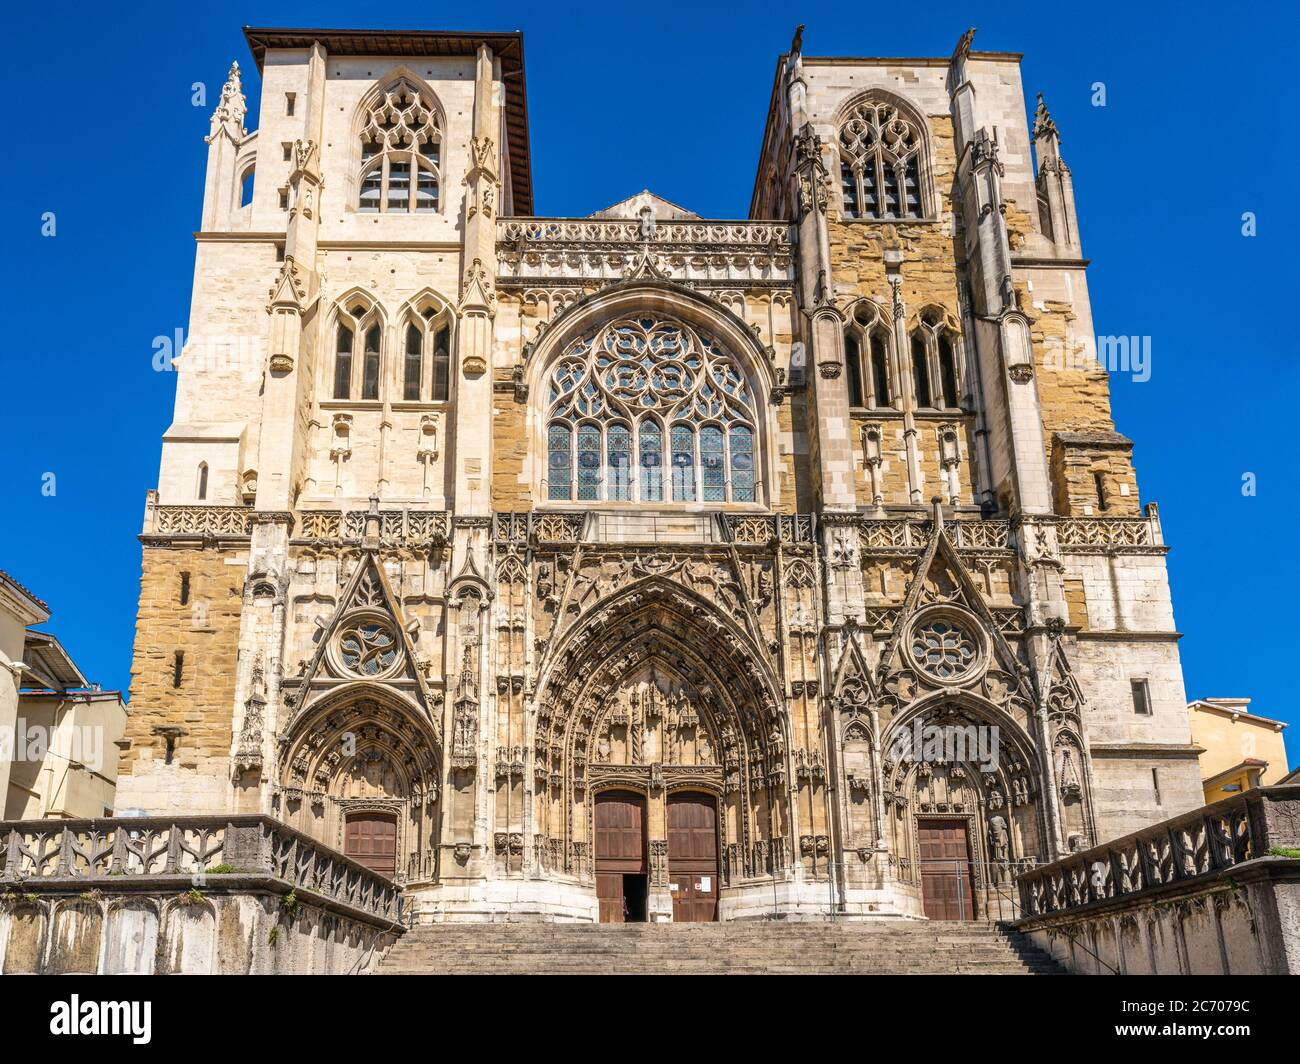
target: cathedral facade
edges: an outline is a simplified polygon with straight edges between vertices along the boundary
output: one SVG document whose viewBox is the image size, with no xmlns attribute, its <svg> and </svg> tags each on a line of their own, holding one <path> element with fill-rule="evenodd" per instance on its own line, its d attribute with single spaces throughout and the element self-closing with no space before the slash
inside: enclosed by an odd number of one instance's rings
<svg viewBox="0 0 1300 1064">
<path fill-rule="evenodd" d="M 158 814 L 265 812 L 398 881 L 418 919 L 688 920 L 896 916 L 977 917 L 1010 894 L 1014 873 L 1201 804 L 1157 510 L 1140 506 L 1129 441 L 1111 423 L 1107 374 L 1089 354 L 1093 331 L 1070 172 L 1042 98 L 1028 121 L 1016 54 L 973 51 L 969 32 L 947 59 L 805 57 L 799 36 L 777 63 L 748 220 L 706 220 L 647 191 L 581 219 L 535 216 L 521 35 L 247 29 L 262 83 L 254 131 L 234 65 L 212 117 L 188 341 L 176 361 L 177 403 L 144 517 L 142 591 L 117 807 Z"/>
</svg>

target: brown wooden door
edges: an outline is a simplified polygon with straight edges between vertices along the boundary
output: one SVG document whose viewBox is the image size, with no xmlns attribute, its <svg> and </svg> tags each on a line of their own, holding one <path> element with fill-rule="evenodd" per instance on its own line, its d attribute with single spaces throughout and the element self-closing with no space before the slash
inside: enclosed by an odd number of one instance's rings
<svg viewBox="0 0 1300 1064">
<path fill-rule="evenodd" d="M 644 801 L 640 796 L 627 792 L 612 791 L 597 795 L 594 802 L 595 868 L 600 922 L 624 922 L 626 877 L 643 877 L 646 871 L 644 828 Z M 645 882 L 633 879 L 633 883 Z"/>
<path fill-rule="evenodd" d="M 670 795 L 667 806 L 667 824 L 670 888 L 673 901 L 673 922 L 714 922 L 717 918 L 718 882 L 718 845 L 716 800 L 710 795 L 688 792 Z"/>
<path fill-rule="evenodd" d="M 599 923 L 625 923 L 623 877 L 621 873 L 598 873 L 596 875 L 596 884 L 599 907 Z"/>
<path fill-rule="evenodd" d="M 918 823 L 918 843 L 924 912 L 927 917 L 938 920 L 973 920 L 975 916 L 972 867 L 967 829 L 964 821 L 924 820 Z"/>
<path fill-rule="evenodd" d="M 396 818 L 391 814 L 367 812 L 348 815 L 345 827 L 345 855 L 384 876 L 393 877 L 396 871 L 397 833 Z"/>
</svg>

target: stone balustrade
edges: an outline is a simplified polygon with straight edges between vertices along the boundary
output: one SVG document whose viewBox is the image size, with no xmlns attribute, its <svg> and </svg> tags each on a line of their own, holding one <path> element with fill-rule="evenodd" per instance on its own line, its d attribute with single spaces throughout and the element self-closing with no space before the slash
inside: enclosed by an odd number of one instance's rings
<svg viewBox="0 0 1300 1064">
<path fill-rule="evenodd" d="M 0 822 L 0 961 L 5 972 L 171 972 L 359 971 L 369 968 L 402 931 L 399 921 L 399 888 L 393 882 L 267 815 L 230 815 Z"/>
<path fill-rule="evenodd" d="M 446 511 L 409 509 L 385 510 L 379 512 L 379 538 L 382 546 L 441 546 L 447 542 L 450 525 L 450 514 Z M 365 536 L 368 511 L 306 510 L 300 513 L 295 538 L 300 540 L 359 541 Z"/>
<path fill-rule="evenodd" d="M 657 246 L 703 246 L 729 249 L 781 247 L 788 250 L 794 243 L 793 226 L 781 221 L 657 220 L 648 230 L 639 220 L 582 218 L 574 219 L 511 217 L 498 221 L 497 240 L 518 246 L 651 244 Z"/>
<path fill-rule="evenodd" d="M 658 221 L 648 225 L 628 219 L 569 219 L 507 218 L 497 222 L 499 282 L 503 287 L 615 281 L 645 268 L 657 276 L 705 287 L 774 287 L 788 291 L 794 276 L 794 229 L 788 223 L 776 221 L 716 221 L 694 220 Z"/>
<path fill-rule="evenodd" d="M 181 536 L 213 537 L 250 536 L 254 511 L 251 507 L 193 505 L 159 505 L 149 509 L 144 531 L 146 535 L 174 537 Z"/>
<path fill-rule="evenodd" d="M 1023 919 L 1018 927 L 1042 938 L 1038 943 L 1073 970 L 1221 973 L 1300 971 L 1300 786 L 1281 786 L 1248 791 L 1024 873 L 1017 878 Z"/>
</svg>

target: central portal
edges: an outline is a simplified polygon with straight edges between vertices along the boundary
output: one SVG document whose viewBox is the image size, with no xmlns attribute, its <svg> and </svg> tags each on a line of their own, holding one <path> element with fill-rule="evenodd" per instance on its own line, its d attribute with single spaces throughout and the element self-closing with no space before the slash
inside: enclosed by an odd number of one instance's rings
<svg viewBox="0 0 1300 1064">
<path fill-rule="evenodd" d="M 595 873 L 600 923 L 645 922 L 647 915 L 648 891 L 646 870 L 645 821 L 645 803 L 642 797 L 631 792 L 611 791 L 596 795 L 594 805 Z"/>
<path fill-rule="evenodd" d="M 679 792 L 669 796 L 667 810 L 668 860 L 674 922 L 714 922 L 717 918 L 718 886 L 718 828 L 716 799 L 711 795 L 693 792 Z"/>
</svg>

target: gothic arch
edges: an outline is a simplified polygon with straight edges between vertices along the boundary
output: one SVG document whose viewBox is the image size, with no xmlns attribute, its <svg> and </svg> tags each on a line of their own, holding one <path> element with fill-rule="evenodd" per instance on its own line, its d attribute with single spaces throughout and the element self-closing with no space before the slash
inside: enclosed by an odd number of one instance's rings
<svg viewBox="0 0 1300 1064">
<path fill-rule="evenodd" d="M 1052 855 L 1050 797 L 1045 793 L 1039 753 L 1029 734 L 1004 709 L 969 691 L 937 690 L 915 701 L 889 723 L 882 745 L 881 784 L 886 834 L 900 883 L 919 889 L 917 834 L 921 820 L 932 818 L 966 821 L 969 833 L 977 900 L 989 891 L 1008 891 L 1016 870 L 1028 861 L 1041 861 Z M 945 741 L 938 729 L 955 729 L 976 740 L 975 744 Z M 996 746 L 987 732 L 977 738 L 967 730 L 972 727 L 998 728 Z"/>
<path fill-rule="evenodd" d="M 704 598 L 658 575 L 640 580 L 585 612 L 556 646 L 543 667 L 533 736 L 538 830 L 543 839 L 543 862 L 584 882 L 591 878 L 592 794 L 614 785 L 647 794 L 653 803 L 674 790 L 701 790 L 718 796 L 723 835 L 723 882 L 778 873 L 793 861 L 788 783 L 788 725 L 770 673 L 750 639 Z"/>
<path fill-rule="evenodd" d="M 646 317 L 680 323 L 714 340 L 739 368 L 751 399 L 754 435 L 754 502 L 739 505 L 775 507 L 780 503 L 777 477 L 776 418 L 768 397 L 777 382 L 772 358 L 754 330 L 729 308 L 677 283 L 645 276 L 616 284 L 568 305 L 526 345 L 522 373 L 530 400 L 527 411 L 533 497 L 546 506 L 547 408 L 549 404 L 549 373 L 575 340 L 622 318 Z M 662 505 L 671 505 L 667 490 Z"/>
<path fill-rule="evenodd" d="M 370 109 L 379 101 L 381 97 L 402 80 L 406 80 L 424 96 L 435 112 L 445 132 L 446 126 L 446 112 L 437 94 L 427 81 L 409 66 L 400 64 L 391 68 L 373 82 L 354 107 L 350 125 L 350 132 L 355 141 L 359 137 L 365 125 Z"/>
<path fill-rule="evenodd" d="M 842 159 L 845 155 L 840 133 L 859 107 L 883 104 L 893 107 L 901 118 L 914 127 L 919 137 L 918 167 L 921 220 L 938 218 L 939 203 L 935 186 L 934 153 L 934 136 L 927 116 L 919 107 L 906 98 L 884 88 L 873 87 L 861 90 L 842 101 L 834 113 L 833 122 L 837 158 Z M 906 223 L 910 218 L 893 219 Z"/>
<path fill-rule="evenodd" d="M 390 329 L 390 320 L 382 303 L 372 294 L 360 286 L 354 286 L 331 301 L 325 319 L 325 327 L 320 330 L 319 369 L 317 376 L 319 393 L 328 401 L 357 402 L 363 393 L 365 336 L 373 327 L 379 331 L 377 384 L 379 399 L 386 395 L 385 387 L 392 359 Z M 347 399 L 336 398 L 338 365 L 339 329 L 345 325 L 352 333 L 348 391 Z"/>
<path fill-rule="evenodd" d="M 460 316 L 456 304 L 437 290 L 427 286 L 399 305 L 393 316 L 391 345 L 393 353 L 388 373 L 391 396 L 411 402 L 405 394 L 405 359 L 409 350 L 408 331 L 413 326 L 421 335 L 421 380 L 418 402 L 455 402 L 457 374 L 453 370 L 456 361 Z M 442 388 L 445 396 L 438 397 L 439 386 L 436 378 L 438 353 L 433 342 L 435 333 L 444 326 L 448 332 L 444 359 Z"/>
<path fill-rule="evenodd" d="M 349 143 L 347 175 L 345 184 L 347 211 L 358 212 L 358 193 L 362 162 L 362 135 L 374 106 L 392 89 L 403 81 L 409 83 L 432 113 L 436 127 L 440 133 L 442 156 L 438 169 L 439 195 L 438 213 L 445 212 L 449 196 L 447 176 L 446 148 L 447 128 L 446 111 L 438 95 L 425 79 L 407 65 L 397 65 L 375 80 L 355 105 L 349 125 Z"/>
<path fill-rule="evenodd" d="M 330 310 L 327 320 L 330 327 L 336 324 L 342 311 L 350 315 L 353 307 L 359 302 L 366 304 L 365 314 L 369 315 L 373 310 L 378 316 L 385 327 L 388 320 L 383 306 L 373 294 L 362 286 L 353 286 L 330 301 Z"/>
<path fill-rule="evenodd" d="M 884 741 L 888 744 L 898 732 L 912 727 L 917 718 L 928 718 L 947 706 L 959 707 L 976 718 L 981 718 L 1000 729 L 1000 739 L 1010 736 L 1017 754 L 1037 765 L 1036 746 L 1026 729 L 1005 710 L 987 699 L 970 691 L 951 689 L 938 689 L 918 698 L 893 717 L 883 729 Z"/>
<path fill-rule="evenodd" d="M 281 736 L 279 767 L 279 814 L 286 822 L 336 848 L 343 849 L 345 817 L 352 812 L 379 810 L 392 813 L 398 822 L 398 875 L 410 879 L 430 879 L 436 874 L 436 844 L 442 751 L 432 721 L 412 700 L 389 685 L 362 681 L 338 686 L 300 711 Z"/>
</svg>

